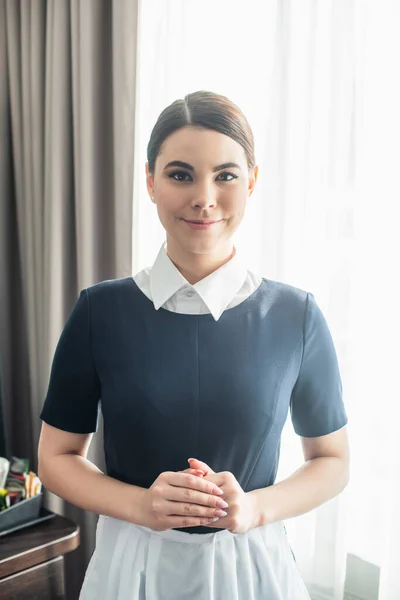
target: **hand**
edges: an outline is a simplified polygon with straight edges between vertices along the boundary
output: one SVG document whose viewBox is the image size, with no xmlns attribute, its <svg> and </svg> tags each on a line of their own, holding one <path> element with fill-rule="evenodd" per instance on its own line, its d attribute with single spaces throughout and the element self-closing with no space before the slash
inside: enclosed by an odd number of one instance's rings
<svg viewBox="0 0 400 600">
<path fill-rule="evenodd" d="M 143 497 L 140 524 L 157 531 L 161 531 L 173 528 L 190 527 L 204 525 L 209 526 L 215 517 L 220 515 L 220 506 L 223 501 L 217 485 L 201 477 L 195 476 L 192 469 L 187 469 L 186 472 L 164 472 L 160 474 L 149 489 L 144 490 Z"/>
<path fill-rule="evenodd" d="M 196 459 L 187 459 L 192 469 L 204 472 L 203 478 L 219 486 L 224 492 L 224 499 L 228 504 L 228 508 L 223 509 L 228 513 L 226 517 L 222 517 L 215 523 L 209 523 L 207 527 L 228 529 L 232 533 L 244 533 L 256 526 L 257 520 L 256 507 L 253 498 L 255 497 L 248 493 L 244 492 L 234 475 L 228 471 L 216 473 L 205 463 Z"/>
</svg>

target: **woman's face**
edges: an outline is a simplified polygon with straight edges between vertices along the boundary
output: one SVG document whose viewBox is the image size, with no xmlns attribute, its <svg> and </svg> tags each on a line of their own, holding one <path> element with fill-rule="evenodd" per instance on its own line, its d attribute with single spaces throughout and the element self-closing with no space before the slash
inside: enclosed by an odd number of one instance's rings
<svg viewBox="0 0 400 600">
<path fill-rule="evenodd" d="M 221 255 L 232 250 L 232 237 L 243 217 L 248 196 L 253 192 L 258 173 L 258 166 L 249 171 L 245 152 L 241 145 L 228 136 L 215 131 L 190 126 L 179 129 L 166 139 L 156 160 L 154 177 L 150 175 L 146 163 L 147 186 L 150 196 L 154 196 L 160 220 L 167 233 L 167 250 L 173 250 L 175 255 L 200 254 Z M 193 221 L 206 222 L 195 225 Z"/>
</svg>

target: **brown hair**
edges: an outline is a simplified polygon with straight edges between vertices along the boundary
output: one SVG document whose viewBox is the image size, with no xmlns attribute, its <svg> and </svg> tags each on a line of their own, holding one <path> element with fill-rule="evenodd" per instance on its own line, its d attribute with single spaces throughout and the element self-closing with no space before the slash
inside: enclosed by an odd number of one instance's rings
<svg viewBox="0 0 400 600">
<path fill-rule="evenodd" d="M 240 109 L 226 97 L 212 92 L 202 90 L 187 95 L 183 99 L 178 99 L 162 111 L 152 131 L 147 148 L 147 156 L 149 172 L 154 175 L 156 159 L 161 150 L 162 144 L 169 135 L 181 128 L 188 126 L 193 126 L 217 131 L 230 137 L 241 145 L 245 151 L 249 170 L 255 166 L 254 145 L 253 133 L 247 120 Z"/>
</svg>

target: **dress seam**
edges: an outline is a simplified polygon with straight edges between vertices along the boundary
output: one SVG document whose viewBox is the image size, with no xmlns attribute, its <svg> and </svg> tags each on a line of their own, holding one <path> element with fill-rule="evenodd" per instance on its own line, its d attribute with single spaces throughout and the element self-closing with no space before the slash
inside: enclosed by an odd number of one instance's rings
<svg viewBox="0 0 400 600">
<path fill-rule="evenodd" d="M 94 372 L 99 384 L 100 384 L 100 381 L 93 354 L 92 335 L 92 326 L 91 305 L 89 293 L 87 289 L 84 289 L 87 298 L 88 310 L 88 318 L 89 340 L 89 345 L 90 355 Z"/>
<path fill-rule="evenodd" d="M 276 412 L 278 408 L 279 403 L 283 385 L 284 382 L 289 369 L 292 363 L 303 340 L 303 337 L 301 337 L 287 365 L 284 373 L 281 379 L 277 400 L 275 404 L 273 415 L 271 418 L 271 423 L 268 432 L 265 437 L 262 445 L 254 464 L 248 477 L 243 487 L 245 492 L 247 487 L 248 482 L 251 478 L 256 467 L 264 447 L 273 427 L 275 420 Z"/>
</svg>

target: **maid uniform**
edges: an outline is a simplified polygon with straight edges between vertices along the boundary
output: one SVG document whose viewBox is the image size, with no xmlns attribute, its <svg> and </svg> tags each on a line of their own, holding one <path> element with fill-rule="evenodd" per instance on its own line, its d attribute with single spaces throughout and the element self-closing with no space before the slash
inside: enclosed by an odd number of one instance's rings
<svg viewBox="0 0 400 600">
<path fill-rule="evenodd" d="M 103 415 L 106 474 L 128 484 L 149 488 L 163 471 L 182 471 L 188 468 L 187 458 L 194 457 L 207 463 L 215 472 L 231 471 L 245 492 L 273 485 L 277 474 L 282 429 L 289 413 L 296 433 L 304 437 L 325 436 L 347 425 L 337 357 L 328 325 L 312 294 L 289 285 L 257 276 L 246 268 L 237 254 L 215 272 L 191 286 L 168 257 L 164 243 L 152 268 L 145 269 L 133 277 L 104 281 L 82 290 L 62 333 L 55 352 L 47 394 L 40 418 L 60 430 L 87 434 L 97 431 L 100 409 Z M 203 526 L 156 531 L 146 527 L 102 515 L 98 519 L 95 549 L 87 569 L 79 600 L 311 600 L 290 547 L 283 522 L 260 526 L 236 535 L 226 529 Z"/>
</svg>

